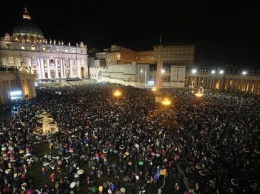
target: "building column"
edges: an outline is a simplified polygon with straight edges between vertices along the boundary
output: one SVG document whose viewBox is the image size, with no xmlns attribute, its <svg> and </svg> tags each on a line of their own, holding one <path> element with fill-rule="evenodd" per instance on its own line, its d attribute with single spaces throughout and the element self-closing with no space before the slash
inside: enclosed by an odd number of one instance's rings
<svg viewBox="0 0 260 194">
<path fill-rule="evenodd" d="M 72 61 L 73 60 L 69 59 L 69 77 L 71 78 L 73 74 L 72 73 L 72 67 L 73 63 L 72 65 Z"/>
<path fill-rule="evenodd" d="M 28 69 L 29 73 L 33 73 L 32 70 L 32 58 L 30 57 L 28 57 Z"/>
<path fill-rule="evenodd" d="M 42 74 L 41 69 L 40 59 L 38 57 L 36 58 L 37 62 L 37 67 L 38 79 L 41 79 L 42 78 Z"/>
<path fill-rule="evenodd" d="M 7 84 L 8 82 L 7 87 L 8 87 L 7 92 L 8 99 L 11 99 L 10 95 L 11 85 L 11 81 L 9 80 L 7 80 Z"/>
<path fill-rule="evenodd" d="M 49 60 L 51 59 L 47 58 L 46 57 L 47 67 L 48 79 L 52 78 L 51 77 L 50 68 L 50 61 Z"/>
<path fill-rule="evenodd" d="M 252 84 L 253 80 L 250 80 L 249 82 L 248 93 L 251 94 L 252 92 Z"/>
<path fill-rule="evenodd" d="M 62 61 L 63 61 L 63 75 L 65 79 L 67 77 L 66 72 L 66 67 L 67 69 L 66 65 L 66 61 L 64 57 Z"/>
<path fill-rule="evenodd" d="M 77 59 L 77 77 L 81 78 L 81 71 L 80 73 L 81 69 L 81 62 L 80 64 L 81 60 L 79 59 Z"/>
<path fill-rule="evenodd" d="M 64 77 L 63 74 L 63 59 L 61 58 L 59 58 L 60 64 L 60 77 L 63 78 Z"/>
<path fill-rule="evenodd" d="M 45 73 L 45 68 L 44 59 L 42 58 L 40 58 L 40 63 L 42 75 L 42 78 L 45 79 L 46 78 Z"/>
<path fill-rule="evenodd" d="M 256 94 L 260 94 L 260 81 L 256 81 Z"/>
<path fill-rule="evenodd" d="M 55 78 L 59 78 L 58 69 L 58 62 L 57 58 L 54 59 L 55 63 Z"/>
<path fill-rule="evenodd" d="M 198 80 L 198 87 L 199 89 L 201 85 L 202 87 L 201 78 L 202 77 L 199 77 Z"/>
<path fill-rule="evenodd" d="M 225 90 L 231 89 L 230 88 L 230 79 L 228 78 L 226 79 Z"/>
<path fill-rule="evenodd" d="M 0 104 L 5 102 L 4 94 L 4 90 L 2 81 L 0 81 Z"/>
</svg>

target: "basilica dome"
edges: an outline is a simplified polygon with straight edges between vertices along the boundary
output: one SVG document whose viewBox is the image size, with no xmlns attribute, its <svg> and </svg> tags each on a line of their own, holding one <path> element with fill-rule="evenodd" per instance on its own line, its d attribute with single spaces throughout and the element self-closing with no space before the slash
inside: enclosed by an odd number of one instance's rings
<svg viewBox="0 0 260 194">
<path fill-rule="evenodd" d="M 13 36 L 16 37 L 17 40 L 23 40 L 27 42 L 34 42 L 35 40 L 39 41 L 45 39 L 41 30 L 37 25 L 33 23 L 29 14 L 27 10 L 27 8 L 25 8 L 23 15 L 23 20 L 16 25 L 13 30 Z"/>
</svg>

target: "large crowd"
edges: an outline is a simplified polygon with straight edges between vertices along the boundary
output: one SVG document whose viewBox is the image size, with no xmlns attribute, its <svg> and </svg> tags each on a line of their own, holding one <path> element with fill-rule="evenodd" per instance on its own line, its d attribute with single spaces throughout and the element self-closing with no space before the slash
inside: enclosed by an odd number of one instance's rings
<svg viewBox="0 0 260 194">
<path fill-rule="evenodd" d="M 111 84 L 93 84 L 83 86 L 43 88 L 37 90 L 37 98 L 18 104 L 10 119 L 2 122 L 0 128 L 0 143 L 1 147 L 0 166 L 0 193 L 95 193 L 183 193 L 203 193 L 207 194 L 228 193 L 259 193 L 260 175 L 260 130 L 260 96 L 245 96 L 208 92 L 200 99 L 188 90 L 163 89 L 163 94 L 172 100 L 172 105 L 164 109 L 155 102 L 154 94 L 151 90 Z M 51 115 L 58 126 L 59 131 L 53 134 L 43 135 L 35 132 L 36 128 L 40 126 L 38 114 L 47 113 Z M 112 95 L 115 89 L 122 90 L 122 96 L 117 99 Z M 36 179 L 46 179 L 44 186 L 38 183 Z M 44 145 L 48 147 L 43 153 L 38 151 Z M 30 174 L 30 170 L 35 169 L 36 165 L 38 170 L 35 174 Z"/>
</svg>

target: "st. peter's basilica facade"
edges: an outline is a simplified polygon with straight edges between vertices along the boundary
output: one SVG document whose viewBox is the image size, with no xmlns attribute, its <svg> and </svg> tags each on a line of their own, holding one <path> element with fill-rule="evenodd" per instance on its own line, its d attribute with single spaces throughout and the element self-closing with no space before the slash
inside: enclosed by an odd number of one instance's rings
<svg viewBox="0 0 260 194">
<path fill-rule="evenodd" d="M 67 46 L 63 41 L 49 40 L 45 39 L 40 28 L 32 22 L 31 17 L 26 8 L 25 8 L 22 21 L 20 22 L 14 27 L 12 36 L 5 34 L 5 36 L 0 39 L 0 67 L 11 67 L 19 69 L 24 68 L 28 70 L 28 72 L 34 74 L 35 80 L 54 79 L 79 78 L 88 78 L 87 57 L 87 46 L 82 42 L 73 47 L 69 42 Z"/>
</svg>

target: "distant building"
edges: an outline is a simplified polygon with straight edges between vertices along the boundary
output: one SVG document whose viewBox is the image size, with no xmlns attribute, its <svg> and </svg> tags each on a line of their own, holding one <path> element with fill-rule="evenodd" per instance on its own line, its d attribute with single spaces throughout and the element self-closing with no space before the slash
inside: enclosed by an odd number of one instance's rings
<svg viewBox="0 0 260 194">
<path fill-rule="evenodd" d="M 133 62 L 139 63 L 152 64 L 156 64 L 157 62 L 157 46 L 154 46 L 152 51 L 135 51 L 116 45 L 111 45 L 111 49 L 110 50 L 105 52 L 97 53 L 97 56 L 103 55 L 103 59 L 106 59 L 106 64 L 108 65 L 121 64 L 125 64 Z M 163 62 L 165 67 L 169 67 L 173 65 L 176 66 L 190 66 L 194 65 L 195 46 L 193 45 L 181 44 L 174 44 L 172 45 L 164 45 L 163 48 Z"/>
<path fill-rule="evenodd" d="M 111 49 L 106 49 L 105 51 L 96 53 L 97 60 L 101 62 L 102 60 L 106 62 L 106 67 L 100 65 L 96 65 L 97 62 L 92 65 L 90 69 L 90 77 L 97 80 L 102 81 L 120 83 L 124 85 L 130 85 L 140 87 L 151 87 L 155 85 L 157 65 L 158 51 L 158 47 L 154 45 L 153 50 L 149 51 L 135 51 L 116 45 L 111 45 Z M 162 62 L 164 67 L 159 71 L 162 71 L 163 87 L 185 87 L 185 81 L 186 67 L 193 66 L 194 62 L 194 58 L 195 46 L 183 44 L 184 45 L 176 44 L 171 45 L 166 45 L 161 48 L 163 48 L 162 52 L 163 58 Z"/>
</svg>

